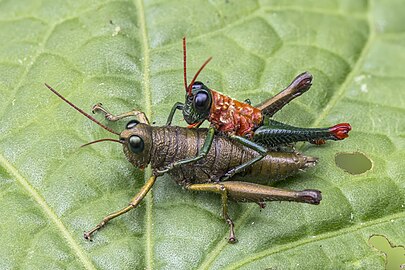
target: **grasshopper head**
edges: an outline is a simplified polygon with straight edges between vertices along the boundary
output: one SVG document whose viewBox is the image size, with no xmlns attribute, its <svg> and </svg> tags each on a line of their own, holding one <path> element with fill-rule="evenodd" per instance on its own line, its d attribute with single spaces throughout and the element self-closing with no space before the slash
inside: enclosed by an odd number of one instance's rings
<svg viewBox="0 0 405 270">
<path fill-rule="evenodd" d="M 125 130 L 121 132 L 120 136 L 120 140 L 124 146 L 124 152 L 129 162 L 134 165 L 142 169 L 146 167 L 150 162 L 151 158 L 152 138 L 152 129 L 149 125 L 141 123 L 136 120 L 132 120 L 128 122 Z"/>
<path fill-rule="evenodd" d="M 183 116 L 185 120 L 188 124 L 193 124 L 201 122 L 207 119 L 209 115 L 211 107 L 212 101 L 212 95 L 210 90 L 202 83 L 197 81 L 193 83 L 191 87 L 191 91 L 186 95 L 185 99 L 185 103 L 183 109 Z"/>
<path fill-rule="evenodd" d="M 87 143 L 81 146 L 82 147 L 101 142 L 108 141 L 116 142 L 122 144 L 124 148 L 124 152 L 128 160 L 134 165 L 140 168 L 145 168 L 149 163 L 151 159 L 152 137 L 152 128 L 150 125 L 142 123 L 136 120 L 132 120 L 128 122 L 125 130 L 120 133 L 114 131 L 101 123 L 90 115 L 85 112 L 72 103 L 64 97 L 57 91 L 47 84 L 45 84 L 47 88 L 64 101 L 80 113 L 85 116 L 92 121 L 111 133 L 120 136 L 119 140 L 108 138 L 98 140 Z"/>
<path fill-rule="evenodd" d="M 184 79 L 184 84 L 186 92 L 185 103 L 183 109 L 183 116 L 185 120 L 188 124 L 197 126 L 207 119 L 209 115 L 212 101 L 212 97 L 211 90 L 202 83 L 203 82 L 195 81 L 200 73 L 210 61 L 212 59 L 211 57 L 207 59 L 196 73 L 193 78 L 190 84 L 187 84 L 186 49 L 186 40 L 184 36 L 183 41 L 183 49 Z"/>
</svg>

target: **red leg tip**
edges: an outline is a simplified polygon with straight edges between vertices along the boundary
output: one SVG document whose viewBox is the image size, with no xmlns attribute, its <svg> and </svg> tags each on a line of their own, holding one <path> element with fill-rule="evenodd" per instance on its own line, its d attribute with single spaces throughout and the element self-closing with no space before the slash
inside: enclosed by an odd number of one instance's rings
<svg viewBox="0 0 405 270">
<path fill-rule="evenodd" d="M 329 131 L 339 140 L 343 140 L 343 139 L 348 137 L 349 136 L 348 134 L 350 130 L 351 132 L 351 125 L 348 123 L 340 123 L 330 128 Z"/>
</svg>

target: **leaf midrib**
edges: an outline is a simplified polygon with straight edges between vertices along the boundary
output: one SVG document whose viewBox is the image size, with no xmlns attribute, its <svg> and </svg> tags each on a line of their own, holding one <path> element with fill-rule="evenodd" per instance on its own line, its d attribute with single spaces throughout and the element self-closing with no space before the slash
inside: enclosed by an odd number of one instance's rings
<svg viewBox="0 0 405 270">
<path fill-rule="evenodd" d="M 148 36 L 146 24 L 145 12 L 143 0 L 135 0 L 133 3 L 137 10 L 141 32 L 142 37 L 143 57 L 143 87 L 142 87 L 144 95 L 145 113 L 149 120 L 152 116 L 151 86 L 150 85 L 150 50 L 148 40 Z M 153 259 L 152 226 L 153 190 L 153 188 L 149 193 L 144 199 L 146 204 L 145 217 L 145 269 L 153 269 Z M 144 178 L 144 182 L 146 182 L 152 174 L 150 165 L 145 171 Z"/>
</svg>

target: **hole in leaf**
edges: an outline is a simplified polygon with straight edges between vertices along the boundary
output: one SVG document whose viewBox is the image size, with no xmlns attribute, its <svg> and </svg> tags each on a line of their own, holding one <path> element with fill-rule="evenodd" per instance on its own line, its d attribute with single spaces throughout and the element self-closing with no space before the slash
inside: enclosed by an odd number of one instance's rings
<svg viewBox="0 0 405 270">
<path fill-rule="evenodd" d="M 386 261 L 386 268 L 387 270 L 396 269 L 405 269 L 405 250 L 403 246 L 396 246 L 392 244 L 391 243 L 385 236 L 381 235 L 372 235 L 369 239 L 369 244 L 376 249 L 381 252 L 384 253 Z"/>
<path fill-rule="evenodd" d="M 362 153 L 358 152 L 353 152 L 355 153 L 338 153 L 335 157 L 335 162 L 338 167 L 346 171 L 351 174 L 355 174 L 354 175 L 363 173 L 371 169 L 372 167 L 372 163 L 370 159 Z"/>
</svg>

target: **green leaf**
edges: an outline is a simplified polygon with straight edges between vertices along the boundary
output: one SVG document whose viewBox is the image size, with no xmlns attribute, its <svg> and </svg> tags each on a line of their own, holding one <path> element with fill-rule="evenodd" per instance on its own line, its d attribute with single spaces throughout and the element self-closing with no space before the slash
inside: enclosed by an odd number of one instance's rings
<svg viewBox="0 0 405 270">
<path fill-rule="evenodd" d="M 384 257 L 367 242 L 373 234 L 382 235 L 397 245 L 405 245 L 405 183 L 404 179 L 405 155 L 405 22 L 403 1 L 350 1 L 250 1 L 220 0 L 212 1 L 0 1 L 0 204 L 0 269 L 144 269 L 225 269 L 289 269 L 293 268 L 312 269 L 383 269 Z M 239 242 L 233 246 L 227 243 L 228 227 L 221 217 L 220 199 L 217 195 L 186 192 L 167 176 L 159 178 L 152 191 L 137 209 L 111 222 L 89 242 L 83 239 L 83 232 L 95 225 L 107 214 L 126 206 L 150 174 L 149 168 L 144 172 L 130 166 L 117 143 L 105 143 L 78 149 L 81 144 L 111 135 L 69 107 L 45 88 L 44 83 L 50 84 L 78 106 L 88 111 L 96 102 L 101 102 L 113 112 L 120 113 L 135 108 L 143 110 L 158 125 L 163 125 L 173 103 L 184 99 L 182 51 L 181 38 L 188 37 L 188 74 L 189 80 L 207 57 L 215 57 L 199 77 L 210 87 L 240 100 L 249 98 L 256 104 L 281 90 L 299 73 L 307 70 L 315 76 L 311 90 L 277 114 L 276 119 L 299 126 L 328 126 L 341 122 L 350 122 L 353 128 L 349 138 L 341 142 L 330 142 L 320 147 L 306 145 L 298 150 L 320 158 L 319 166 L 280 183 L 279 187 L 294 189 L 322 189 L 323 202 L 318 206 L 289 203 L 270 203 L 263 211 L 255 204 L 230 204 L 230 215 L 234 219 Z M 372 168 L 364 173 L 352 175 L 336 166 L 335 157 L 338 152 L 359 152 L 372 161 Z M 107 124 L 119 132 L 125 123 Z M 178 115 L 176 124 L 185 126 Z"/>
</svg>

